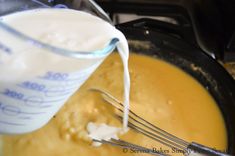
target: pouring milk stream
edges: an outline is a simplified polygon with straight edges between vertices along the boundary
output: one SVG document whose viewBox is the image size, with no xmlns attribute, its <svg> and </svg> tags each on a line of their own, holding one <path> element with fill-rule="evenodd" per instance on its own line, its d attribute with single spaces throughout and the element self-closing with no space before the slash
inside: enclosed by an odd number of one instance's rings
<svg viewBox="0 0 235 156">
<path fill-rule="evenodd" d="M 1 17 L 0 34 L 0 133 L 17 134 L 29 132 L 37 129 L 45 125 L 69 98 L 86 80 L 93 72 L 111 52 L 99 55 L 93 51 L 104 49 L 113 38 L 118 38 L 117 48 L 123 61 L 124 67 L 124 81 L 125 85 L 124 94 L 125 114 L 123 124 L 124 128 L 127 127 L 129 103 L 129 99 L 130 81 L 128 69 L 128 58 L 129 54 L 127 42 L 123 34 L 108 23 L 97 17 L 90 14 L 79 11 L 68 9 L 45 9 L 40 9 L 18 12 Z M 81 57 L 74 58 L 53 53 L 51 47 L 55 47 L 69 51 L 82 51 Z M 5 24 L 18 33 L 13 32 L 3 25 Z M 86 52 L 94 52 L 95 55 L 86 55 Z M 35 40 L 30 40 L 23 35 L 25 35 Z M 44 43 L 39 45 L 38 41 Z M 49 48 L 43 45 L 49 45 Z"/>
</svg>

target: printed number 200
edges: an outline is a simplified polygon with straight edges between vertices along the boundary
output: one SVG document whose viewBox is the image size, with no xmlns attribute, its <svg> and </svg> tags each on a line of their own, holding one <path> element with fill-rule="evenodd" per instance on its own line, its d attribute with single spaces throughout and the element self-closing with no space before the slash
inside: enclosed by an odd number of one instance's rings
<svg viewBox="0 0 235 156">
<path fill-rule="evenodd" d="M 23 99 L 24 95 L 21 93 L 17 93 L 16 91 L 8 90 L 10 89 L 5 89 L 4 93 L 3 94 L 10 97 L 18 99 Z"/>
</svg>

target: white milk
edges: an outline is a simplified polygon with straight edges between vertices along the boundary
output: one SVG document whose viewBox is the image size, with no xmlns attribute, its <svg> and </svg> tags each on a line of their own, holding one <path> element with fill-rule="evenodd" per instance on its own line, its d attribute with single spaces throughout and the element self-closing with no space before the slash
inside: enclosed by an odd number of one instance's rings
<svg viewBox="0 0 235 156">
<path fill-rule="evenodd" d="M 39 128 L 48 122 L 48 121 L 68 99 L 82 84 L 90 75 L 102 62 L 108 54 L 102 57 L 95 56 L 87 58 L 75 58 L 67 57 L 53 53 L 49 50 L 23 40 L 9 33 L 0 27 L 0 133 L 20 133 L 29 132 Z M 124 95 L 125 113 L 123 123 L 124 128 L 127 127 L 129 103 L 129 99 L 130 81 L 128 69 L 128 56 L 129 54 L 127 42 L 123 34 L 110 24 L 95 16 L 82 12 L 69 9 L 36 9 L 38 10 L 24 11 L 1 17 L 1 22 L 5 23 L 21 33 L 44 43 L 64 49 L 74 51 L 78 51 L 91 52 L 105 48 L 111 39 L 118 38 L 119 40 L 117 47 L 124 64 L 124 85 L 125 83 Z M 10 50 L 6 50 L 8 47 Z"/>
<path fill-rule="evenodd" d="M 119 135 L 121 131 L 122 133 L 122 129 L 120 128 L 115 127 L 111 126 L 109 126 L 103 123 L 98 125 L 92 122 L 90 122 L 89 124 L 88 122 L 87 129 L 89 135 L 87 136 L 92 139 L 99 140 L 104 140 L 108 141 L 112 139 L 114 139 L 118 140 L 119 139 L 118 137 L 118 133 Z M 97 142 L 93 142 L 92 145 L 97 147 L 101 145 L 101 143 Z"/>
</svg>

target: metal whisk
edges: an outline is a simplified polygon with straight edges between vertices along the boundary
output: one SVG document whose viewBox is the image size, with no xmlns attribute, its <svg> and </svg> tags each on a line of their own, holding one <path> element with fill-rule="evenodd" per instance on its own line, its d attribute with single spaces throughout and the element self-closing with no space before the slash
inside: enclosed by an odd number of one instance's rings
<svg viewBox="0 0 235 156">
<path fill-rule="evenodd" d="M 132 111 L 130 109 L 129 116 L 128 127 L 143 135 L 164 145 L 168 147 L 173 148 L 179 151 L 181 151 L 184 155 L 191 156 L 204 156 L 208 155 L 213 156 L 229 156 L 229 155 L 202 145 L 197 143 L 192 142 L 190 143 L 171 134 L 152 124 L 136 114 Z M 121 147 L 121 148 L 132 149 L 140 151 L 153 155 L 162 156 L 168 156 L 168 154 L 158 151 L 147 148 L 121 140 L 111 139 L 110 141 L 104 140 L 92 140 L 94 141 L 109 145 Z M 120 120 L 122 120 L 123 110 L 123 104 L 113 96 L 110 94 L 102 90 L 98 89 L 90 89 L 93 91 L 99 92 L 104 100 L 116 108 L 120 114 L 115 114 L 116 117 Z"/>
</svg>

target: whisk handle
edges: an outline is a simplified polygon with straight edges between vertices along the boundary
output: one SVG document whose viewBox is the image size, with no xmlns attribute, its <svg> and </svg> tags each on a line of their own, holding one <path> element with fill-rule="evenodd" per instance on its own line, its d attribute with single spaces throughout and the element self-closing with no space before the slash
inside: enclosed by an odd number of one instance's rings
<svg viewBox="0 0 235 156">
<path fill-rule="evenodd" d="M 209 148 L 200 144 L 192 142 L 187 148 L 188 150 L 188 154 L 186 155 L 191 156 L 233 156 L 216 150 L 215 149 Z"/>
</svg>

